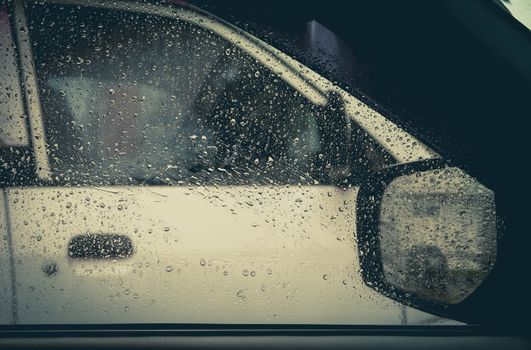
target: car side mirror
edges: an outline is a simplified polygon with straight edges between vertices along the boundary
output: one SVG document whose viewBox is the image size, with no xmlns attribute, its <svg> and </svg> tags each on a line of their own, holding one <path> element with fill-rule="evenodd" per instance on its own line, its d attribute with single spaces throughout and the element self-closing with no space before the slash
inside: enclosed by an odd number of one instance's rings
<svg viewBox="0 0 531 350">
<path fill-rule="evenodd" d="M 381 293 L 399 302 L 443 316 L 451 315 L 453 308 L 473 294 L 487 277 L 496 260 L 497 242 L 497 225 L 494 193 L 476 180 L 458 168 L 450 165 L 441 160 L 430 160 L 392 166 L 369 177 L 361 187 L 358 195 L 357 214 L 357 228 L 360 262 L 364 282 Z"/>
</svg>

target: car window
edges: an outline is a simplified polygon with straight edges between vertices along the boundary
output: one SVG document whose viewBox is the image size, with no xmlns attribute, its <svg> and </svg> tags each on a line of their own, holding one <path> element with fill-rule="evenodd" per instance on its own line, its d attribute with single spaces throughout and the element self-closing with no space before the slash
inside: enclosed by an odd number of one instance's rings
<svg viewBox="0 0 531 350">
<path fill-rule="evenodd" d="M 340 176 L 338 169 L 345 166 L 348 158 L 355 160 L 361 157 L 360 168 L 379 167 L 390 164 L 393 160 L 360 130 L 344 125 L 344 144 L 355 142 L 358 146 L 357 155 L 353 147 L 343 155 L 325 160 L 326 147 L 333 141 L 331 132 L 322 130 L 327 118 L 343 118 L 346 125 L 345 116 L 330 115 L 324 107 L 312 104 L 296 89 L 231 43 L 210 32 L 181 21 L 135 13 L 47 6 L 45 20 L 39 20 L 42 9 L 36 5 L 29 13 L 43 107 L 47 139 L 50 146 L 50 162 L 55 176 L 65 182 L 89 184 L 165 184 L 214 183 L 221 184 L 328 183 L 350 176 L 346 172 Z M 334 138 L 342 133 L 337 129 Z"/>
</svg>

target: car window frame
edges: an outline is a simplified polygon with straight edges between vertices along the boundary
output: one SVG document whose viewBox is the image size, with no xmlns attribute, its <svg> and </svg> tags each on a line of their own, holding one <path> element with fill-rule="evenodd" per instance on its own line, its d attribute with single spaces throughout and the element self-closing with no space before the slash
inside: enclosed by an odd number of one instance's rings
<svg viewBox="0 0 531 350">
<path fill-rule="evenodd" d="M 180 20 L 210 32 L 219 37 L 232 43 L 282 79 L 315 105 L 326 106 L 329 93 L 334 92 L 342 97 L 347 117 L 351 119 L 399 163 L 407 163 L 419 160 L 440 158 L 440 154 L 374 109 L 304 65 L 261 40 L 223 20 L 190 5 L 182 3 L 162 5 L 158 4 L 141 4 L 136 2 L 116 1 L 109 3 L 102 2 L 90 4 L 82 0 L 46 0 L 44 4 L 56 4 L 120 10 L 147 14 Z M 15 21 L 22 24 L 16 28 L 17 46 L 23 59 L 21 69 L 25 83 L 26 101 L 30 124 L 30 138 L 34 141 L 34 151 L 37 179 L 49 184 L 52 179 L 52 172 L 46 149 L 46 142 L 41 101 L 39 95 L 31 42 L 24 6 L 25 0 L 14 0 Z M 409 140 L 408 146 L 398 152 L 396 145 L 403 139 Z"/>
</svg>

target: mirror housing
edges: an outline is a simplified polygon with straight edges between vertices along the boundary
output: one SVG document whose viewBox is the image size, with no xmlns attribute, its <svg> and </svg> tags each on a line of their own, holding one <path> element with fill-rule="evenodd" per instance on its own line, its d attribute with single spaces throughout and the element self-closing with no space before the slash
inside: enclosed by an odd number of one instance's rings
<svg viewBox="0 0 531 350">
<path fill-rule="evenodd" d="M 498 235 L 494 193 L 461 170 L 440 159 L 435 159 L 391 166 L 366 178 L 359 191 L 356 217 L 359 255 L 363 280 L 370 287 L 398 302 L 442 316 L 458 319 L 460 303 L 471 296 L 487 277 L 495 264 Z"/>
</svg>

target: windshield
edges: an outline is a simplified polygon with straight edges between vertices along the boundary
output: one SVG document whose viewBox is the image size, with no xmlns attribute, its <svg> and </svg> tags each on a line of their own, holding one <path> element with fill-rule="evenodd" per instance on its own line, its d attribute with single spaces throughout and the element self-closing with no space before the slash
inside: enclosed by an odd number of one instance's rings
<svg viewBox="0 0 531 350">
<path fill-rule="evenodd" d="M 189 6 L 151 5 L 134 6 L 119 2 L 111 6 L 30 2 L 13 8 L 19 29 L 6 14 L 2 18 L 2 46 L 6 48 L 4 90 L 27 99 L 2 99 L 1 117 L 9 121 L 0 131 L 3 162 L 0 183 L 2 190 L 0 231 L 8 240 L 0 249 L 9 271 L 1 270 L 0 280 L 11 286 L 2 292 L 4 311 L 0 322 L 23 324 L 165 323 L 180 324 L 459 324 L 404 305 L 376 291 L 364 282 L 357 231 L 358 190 L 376 173 L 407 162 L 439 157 L 435 152 L 354 97 L 296 61 L 198 9 Z M 451 269 L 473 254 L 454 256 L 450 248 Z M 414 215 L 428 217 L 438 210 L 415 207 Z M 446 217 L 441 217 L 434 226 L 438 231 Z M 441 211 L 442 215 L 454 215 L 456 210 Z M 324 30 L 314 23 L 312 31 Z"/>
</svg>

